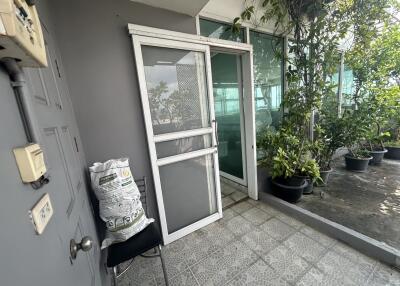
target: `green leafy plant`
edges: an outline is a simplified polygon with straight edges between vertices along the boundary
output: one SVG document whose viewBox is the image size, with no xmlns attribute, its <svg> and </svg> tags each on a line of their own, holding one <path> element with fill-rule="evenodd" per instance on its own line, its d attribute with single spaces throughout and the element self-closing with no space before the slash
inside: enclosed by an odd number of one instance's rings
<svg viewBox="0 0 400 286">
<path fill-rule="evenodd" d="M 353 72 L 354 80 L 354 91 L 352 95 L 353 103 L 357 109 L 351 116 L 345 115 L 351 122 L 348 127 L 355 128 L 354 134 L 349 134 L 347 145 L 350 145 L 350 139 L 354 140 L 352 144 L 360 149 L 384 150 L 384 141 L 400 139 L 399 135 L 400 117 L 400 73 L 400 26 L 398 21 L 394 22 L 389 12 L 391 10 L 398 12 L 396 2 L 390 1 L 383 3 L 377 2 L 371 2 L 373 8 L 366 12 L 369 18 L 363 21 L 365 15 L 361 16 L 357 12 L 353 28 L 354 42 L 350 50 L 346 53 L 345 60 Z M 360 11 L 361 7 L 357 7 L 356 11 Z M 369 29 L 366 24 L 370 24 Z"/>
<path fill-rule="evenodd" d="M 257 141 L 257 145 L 263 150 L 265 151 L 264 157 L 265 158 L 259 161 L 259 165 L 272 169 L 272 177 L 275 178 L 281 177 L 286 179 L 295 176 L 306 176 L 312 178 L 314 182 L 316 180 L 320 180 L 319 166 L 316 161 L 312 158 L 310 153 L 305 151 L 310 149 L 310 147 L 304 145 L 304 143 L 295 136 L 290 134 L 284 129 L 282 129 L 277 132 L 268 131 L 262 132 Z"/>
<path fill-rule="evenodd" d="M 273 21 L 276 32 L 283 36 L 289 36 L 289 51 L 285 58 L 288 69 L 286 73 L 288 88 L 284 95 L 283 101 L 284 113 L 281 129 L 274 135 L 267 131 L 259 136 L 257 147 L 262 150 L 266 159 L 259 163 L 270 165 L 274 176 L 290 177 L 303 172 L 316 177 L 318 168 L 329 169 L 332 156 L 338 147 L 345 146 L 349 149 L 350 155 L 359 158 L 368 155 L 363 145 L 369 137 L 370 127 L 382 109 L 380 98 L 370 96 L 378 93 L 377 87 L 382 87 L 380 78 L 376 76 L 372 77 L 372 57 L 366 57 L 365 52 L 372 47 L 374 41 L 380 33 L 380 24 L 387 22 L 390 7 L 394 5 L 394 0 L 339 0 L 335 1 L 313 0 L 263 0 L 261 7 L 250 5 L 246 2 L 246 7 L 242 14 L 233 21 L 232 30 L 240 30 L 241 23 L 256 18 L 261 25 Z M 352 39 L 351 50 L 345 57 L 354 72 L 355 86 L 352 96 L 355 109 L 346 111 L 338 117 L 339 113 L 337 109 L 332 116 L 322 112 L 320 124 L 314 127 L 315 138 L 310 137 L 310 126 L 313 113 L 317 110 L 321 111 L 324 99 L 333 92 L 330 80 L 337 71 L 340 55 L 338 48 L 350 34 Z M 372 106 L 369 98 L 380 99 Z M 382 72 L 389 69 L 374 69 Z"/>
<path fill-rule="evenodd" d="M 388 141 L 387 143 L 386 141 L 386 146 L 395 147 L 400 147 L 400 141 Z"/>
<path fill-rule="evenodd" d="M 343 114 L 339 121 L 339 125 L 341 129 L 344 146 L 348 149 L 350 156 L 356 158 L 366 158 L 370 157 L 369 152 L 364 149 L 362 143 L 365 142 L 369 129 L 370 124 L 369 117 L 365 116 L 367 114 L 366 111 L 361 108 L 356 110 L 346 110 Z"/>
<path fill-rule="evenodd" d="M 324 129 L 321 125 L 316 125 L 314 129 L 314 143 L 312 147 L 312 153 L 317 163 L 323 171 L 331 170 L 331 164 L 333 156 L 337 149 L 343 146 L 342 134 L 338 125 L 339 121 L 337 117 L 336 118 L 332 117 L 332 121 L 326 121 L 320 122 L 326 126 Z"/>
<path fill-rule="evenodd" d="M 263 14 L 259 20 L 262 24 L 274 20 L 276 31 L 283 35 L 290 35 L 289 53 L 284 59 L 289 67 L 286 73 L 286 78 L 288 82 L 288 88 L 283 98 L 284 113 L 280 130 L 275 134 L 267 132 L 261 135 L 257 147 L 263 151 L 266 159 L 259 164 L 268 164 L 274 178 L 282 176 L 286 178 L 297 175 L 308 176 L 314 179 L 319 179 L 319 165 L 313 156 L 318 149 L 322 155 L 322 139 L 317 142 L 312 140 L 310 133 L 311 118 L 314 111 L 319 109 L 323 95 L 327 91 L 326 78 L 335 72 L 339 56 L 336 50 L 339 39 L 343 38 L 347 29 L 343 9 L 335 3 L 326 3 L 322 1 L 289 1 L 267 0 L 262 3 Z M 256 13 L 254 6 L 249 5 L 241 15 L 233 21 L 233 29 L 239 29 L 241 21 L 249 21 Z"/>
</svg>

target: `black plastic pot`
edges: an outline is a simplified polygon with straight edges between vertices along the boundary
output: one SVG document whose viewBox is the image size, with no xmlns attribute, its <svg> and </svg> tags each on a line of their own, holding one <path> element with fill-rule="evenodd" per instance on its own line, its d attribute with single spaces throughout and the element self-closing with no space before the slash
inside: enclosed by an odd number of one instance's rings
<svg viewBox="0 0 400 286">
<path fill-rule="evenodd" d="M 385 153 L 389 152 L 388 151 L 387 149 L 383 150 L 378 150 L 370 151 L 370 156 L 371 154 L 372 158 L 369 163 L 371 165 L 379 165 L 381 164 Z"/>
<path fill-rule="evenodd" d="M 392 147 L 386 146 L 387 152 L 384 156 L 386 158 L 391 159 L 400 160 L 400 147 Z"/>
<path fill-rule="evenodd" d="M 280 184 L 291 186 L 299 186 L 303 185 L 306 179 L 306 177 L 300 176 L 291 176 L 293 177 L 286 178 L 282 177 L 278 177 L 273 180 L 277 182 Z"/>
<path fill-rule="evenodd" d="M 286 201 L 291 203 L 295 203 L 299 201 L 302 196 L 304 187 L 307 187 L 307 181 L 303 179 L 301 185 L 293 186 L 295 185 L 288 185 L 288 183 L 283 183 L 286 181 L 290 181 L 291 178 L 287 180 L 285 179 L 279 178 L 275 178 L 277 179 L 272 179 L 272 191 L 274 195 Z"/>
<path fill-rule="evenodd" d="M 329 169 L 331 170 L 320 170 L 320 176 L 322 180 L 322 182 L 317 182 L 316 186 L 327 186 L 330 174 L 332 173 L 333 169 Z"/>
<path fill-rule="evenodd" d="M 313 192 L 313 184 L 312 179 L 308 176 L 293 176 L 295 177 L 302 178 L 307 182 L 307 186 L 303 188 L 303 194 L 308 195 L 308 194 L 312 194 Z"/>
<path fill-rule="evenodd" d="M 367 170 L 369 162 L 372 158 L 373 157 L 365 158 L 357 158 L 353 157 L 348 154 L 345 156 L 346 169 L 349 170 L 357 172 L 364 172 Z"/>
</svg>

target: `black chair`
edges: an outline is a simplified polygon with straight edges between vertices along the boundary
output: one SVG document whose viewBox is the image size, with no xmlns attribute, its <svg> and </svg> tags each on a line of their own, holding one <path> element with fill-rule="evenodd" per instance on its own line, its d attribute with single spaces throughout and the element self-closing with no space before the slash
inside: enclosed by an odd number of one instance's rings
<svg viewBox="0 0 400 286">
<path fill-rule="evenodd" d="M 126 241 L 114 244 L 108 247 L 107 266 L 113 269 L 113 275 L 114 285 L 117 286 L 117 279 L 126 272 L 130 268 L 135 257 L 140 256 L 148 258 L 160 256 L 164 277 L 166 285 L 168 286 L 168 278 L 161 246 L 162 240 L 161 236 L 154 223 L 152 223 L 143 230 Z M 140 191 L 142 204 L 146 214 L 148 216 L 147 199 L 147 191 L 146 176 L 141 179 L 134 179 Z M 129 264 L 122 270 L 119 269 L 119 264 L 129 260 L 131 260 Z M 154 248 L 154 255 L 144 255 L 143 253 Z"/>
</svg>

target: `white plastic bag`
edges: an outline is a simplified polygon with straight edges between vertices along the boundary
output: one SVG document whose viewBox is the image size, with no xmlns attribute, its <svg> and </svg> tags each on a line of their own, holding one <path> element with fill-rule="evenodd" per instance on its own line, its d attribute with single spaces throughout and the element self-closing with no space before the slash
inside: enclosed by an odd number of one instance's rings
<svg viewBox="0 0 400 286">
<path fill-rule="evenodd" d="M 125 241 L 142 230 L 155 220 L 153 219 L 148 219 L 145 213 L 140 200 L 140 193 L 130 171 L 128 158 L 122 158 L 109 160 L 103 163 L 95 163 L 89 168 L 90 172 L 92 187 L 99 201 L 100 217 L 106 222 L 107 228 L 106 237 L 102 243 L 101 250 L 114 243 Z"/>
</svg>

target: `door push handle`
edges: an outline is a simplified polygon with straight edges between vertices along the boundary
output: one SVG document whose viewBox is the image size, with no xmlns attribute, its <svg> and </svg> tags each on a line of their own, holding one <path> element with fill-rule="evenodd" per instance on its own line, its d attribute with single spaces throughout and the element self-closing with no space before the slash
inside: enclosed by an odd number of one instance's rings
<svg viewBox="0 0 400 286">
<path fill-rule="evenodd" d="M 214 123 L 214 129 L 216 141 L 216 146 L 214 147 L 218 147 L 219 145 L 218 130 L 218 122 L 214 119 L 215 120 L 212 120 L 213 125 Z"/>
<path fill-rule="evenodd" d="M 77 256 L 78 251 L 81 250 L 85 252 L 89 251 L 92 247 L 93 245 L 93 241 L 91 237 L 90 236 L 87 236 L 83 237 L 80 243 L 75 242 L 74 238 L 70 240 L 70 252 L 71 258 L 75 260 Z"/>
</svg>

